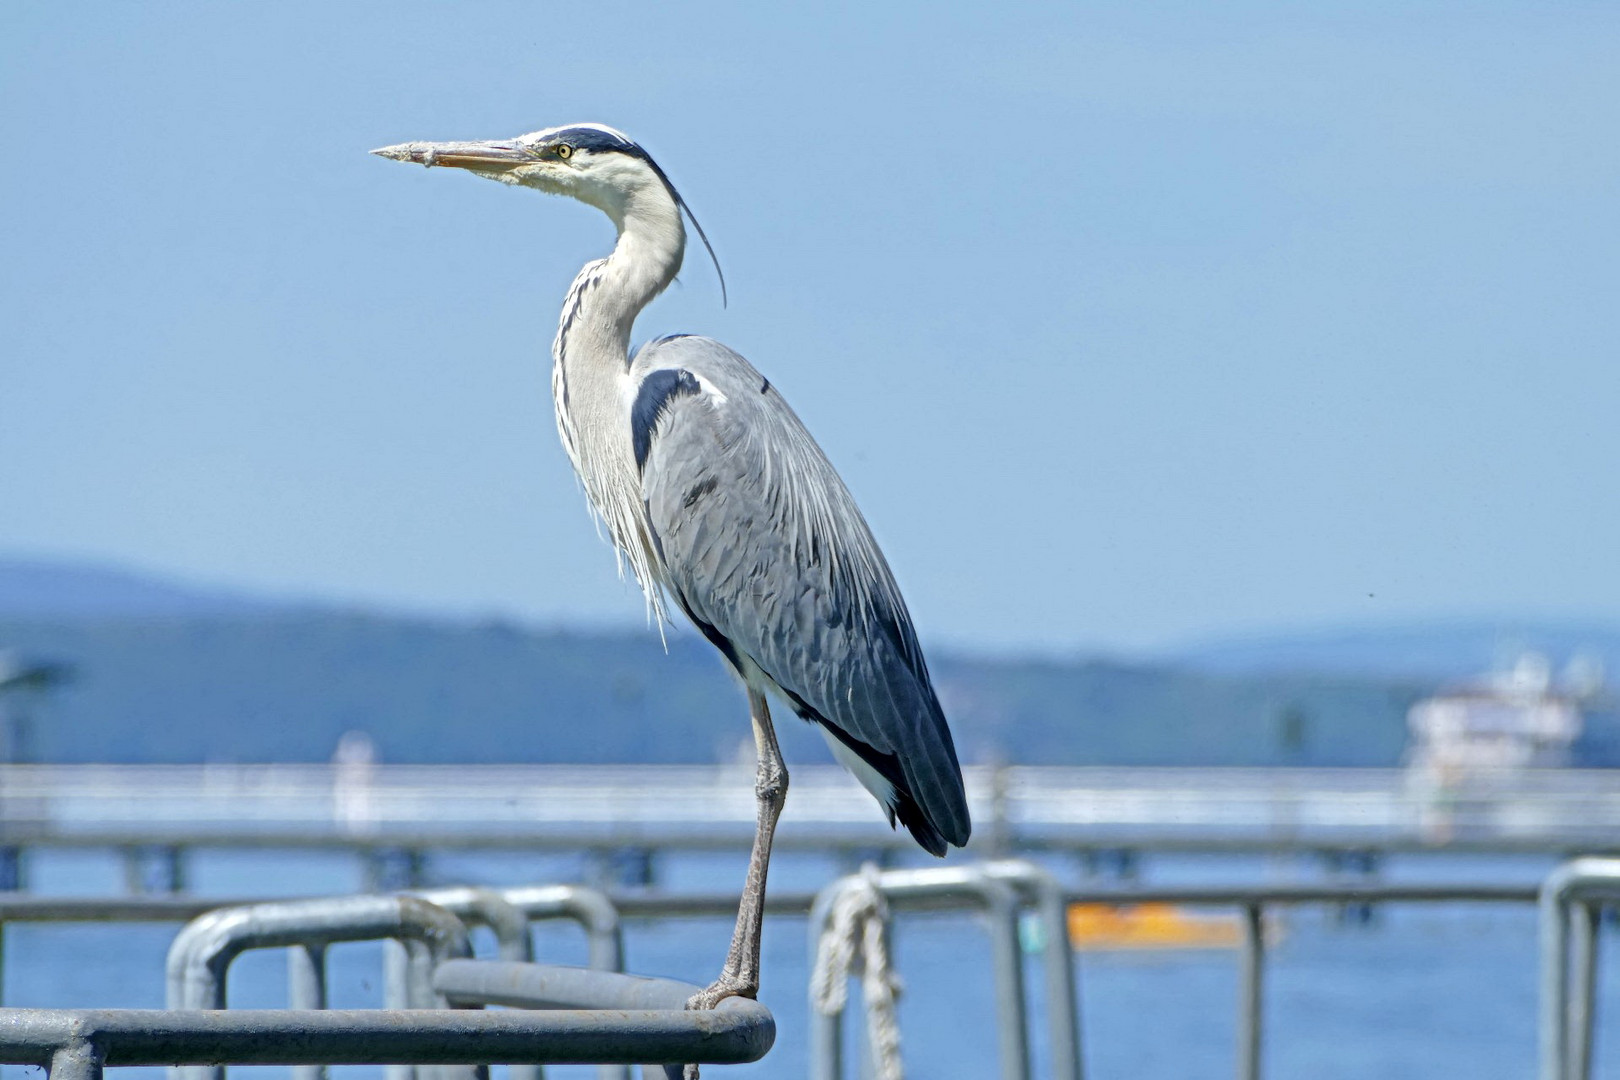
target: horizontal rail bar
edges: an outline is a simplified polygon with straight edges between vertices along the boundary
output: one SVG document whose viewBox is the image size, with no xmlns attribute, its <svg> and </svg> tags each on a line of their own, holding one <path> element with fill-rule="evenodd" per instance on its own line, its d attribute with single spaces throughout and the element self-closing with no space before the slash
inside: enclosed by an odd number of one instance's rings
<svg viewBox="0 0 1620 1080">
<path fill-rule="evenodd" d="M 1369 882 L 1348 882 L 1299 885 L 1142 887 L 1136 888 L 1065 889 L 1062 896 L 1067 903 L 1133 903 L 1155 902 L 1233 906 L 1253 902 L 1278 905 L 1363 901 L 1385 903 L 1536 902 L 1539 887 L 1534 884 L 1408 884 Z M 0 895 L 0 922 L 184 922 L 218 908 L 265 902 L 263 898 L 129 897 L 59 897 L 14 893 Z M 629 891 L 606 894 L 623 919 L 734 917 L 739 897 L 733 893 L 655 893 Z M 785 891 L 767 894 L 766 913 L 777 916 L 808 915 L 815 896 L 812 892 Z M 902 908 L 918 902 L 896 897 L 890 904 Z"/>
<path fill-rule="evenodd" d="M 187 922 L 214 909 L 266 902 L 266 897 L 234 898 L 230 897 L 202 898 L 191 896 L 129 896 L 107 897 L 57 896 L 23 893 L 0 893 L 0 922 Z"/>
<path fill-rule="evenodd" d="M 1151 902 L 1219 906 L 1256 904 L 1263 905 L 1285 905 L 1363 901 L 1383 903 L 1535 903 L 1539 890 L 1537 885 L 1453 884 L 1346 883 L 1340 884 L 1272 885 L 1254 887 L 1238 886 L 1189 886 L 1099 890 L 1073 889 L 1064 891 L 1069 903 L 1131 903 Z"/>
<path fill-rule="evenodd" d="M 0 1010 L 0 1062 L 47 1066 L 60 1049 L 89 1045 L 99 1050 L 105 1065 L 216 1064 L 497 1064 L 689 1062 L 724 1064 L 750 1062 L 763 1057 L 774 1041 L 774 1022 L 763 1004 L 731 997 L 712 1010 L 600 1011 L 326 1010 Z"/>
<path fill-rule="evenodd" d="M 1149 886 L 1137 888 L 1064 888 L 1061 895 L 1065 903 L 1135 904 L 1153 902 L 1216 906 L 1291 905 L 1364 901 L 1382 903 L 1536 903 L 1539 887 L 1535 884 L 1414 884 L 1367 882 L 1320 883 L 1316 885 Z M 625 918 L 716 917 L 734 915 L 737 902 L 736 894 L 667 894 L 626 892 L 609 895 Z M 815 895 L 798 891 L 767 894 L 766 914 L 782 916 L 809 914 Z M 886 894 L 890 905 L 894 910 L 914 910 L 958 906 L 936 896 L 912 894 L 902 890 Z"/>
<path fill-rule="evenodd" d="M 633 976 L 587 968 L 497 961 L 449 960 L 437 966 L 433 976 L 434 988 L 456 1005 L 493 1004 L 530 1009 L 579 1008 L 587 1009 L 683 1009 L 687 1000 L 700 991 L 697 987 L 676 980 Z"/>
</svg>

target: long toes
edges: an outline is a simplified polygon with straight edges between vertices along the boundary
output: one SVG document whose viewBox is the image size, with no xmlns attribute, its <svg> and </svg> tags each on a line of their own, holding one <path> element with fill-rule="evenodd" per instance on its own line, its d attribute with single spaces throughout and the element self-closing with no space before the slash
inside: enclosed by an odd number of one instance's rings
<svg viewBox="0 0 1620 1080">
<path fill-rule="evenodd" d="M 757 983 L 751 983 L 742 979 L 723 975 L 720 979 L 687 1000 L 685 1007 L 687 1011 L 711 1010 L 726 998 L 734 996 L 753 998 L 757 996 Z M 683 1073 L 683 1080 L 699 1080 L 699 1066 L 695 1064 L 686 1064 Z"/>
<path fill-rule="evenodd" d="M 749 983 L 741 979 L 722 976 L 717 981 L 688 999 L 685 1008 L 689 1010 L 707 1010 L 715 1008 L 719 1002 L 729 997 L 738 996 L 753 999 L 757 994 L 757 985 Z"/>
</svg>

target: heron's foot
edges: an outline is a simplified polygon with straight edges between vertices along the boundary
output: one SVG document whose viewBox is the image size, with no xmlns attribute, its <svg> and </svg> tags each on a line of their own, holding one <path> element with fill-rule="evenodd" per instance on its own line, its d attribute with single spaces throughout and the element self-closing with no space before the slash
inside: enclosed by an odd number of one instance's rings
<svg viewBox="0 0 1620 1080">
<path fill-rule="evenodd" d="M 687 1000 L 685 1007 L 688 1011 L 711 1010 L 728 997 L 738 996 L 752 999 L 757 996 L 758 987 L 757 980 L 751 982 L 740 976 L 724 974 L 713 983 Z M 683 1073 L 683 1080 L 700 1080 L 698 1064 L 686 1064 Z"/>
<path fill-rule="evenodd" d="M 715 1008 L 721 1000 L 734 996 L 752 999 L 757 996 L 758 988 L 757 981 L 750 981 L 738 976 L 723 973 L 719 979 L 690 998 L 685 1005 L 686 1010 L 709 1010 Z"/>
</svg>

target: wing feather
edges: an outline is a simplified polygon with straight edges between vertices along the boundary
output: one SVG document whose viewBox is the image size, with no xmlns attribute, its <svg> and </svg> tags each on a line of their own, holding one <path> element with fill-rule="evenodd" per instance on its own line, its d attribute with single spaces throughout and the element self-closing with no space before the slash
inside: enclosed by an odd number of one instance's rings
<svg viewBox="0 0 1620 1080">
<path fill-rule="evenodd" d="M 964 845 L 971 829 L 955 748 L 903 600 L 891 572 L 854 501 L 819 447 L 780 395 L 739 355 L 710 339 L 683 337 L 657 341 L 637 352 L 631 378 L 672 387 L 680 377 L 657 372 L 684 371 L 700 389 L 666 397 L 647 436 L 641 485 L 667 588 L 706 633 L 717 634 L 782 688 L 804 717 L 828 726 L 897 788 L 898 814 L 925 847 L 943 854 L 945 842 Z"/>
</svg>

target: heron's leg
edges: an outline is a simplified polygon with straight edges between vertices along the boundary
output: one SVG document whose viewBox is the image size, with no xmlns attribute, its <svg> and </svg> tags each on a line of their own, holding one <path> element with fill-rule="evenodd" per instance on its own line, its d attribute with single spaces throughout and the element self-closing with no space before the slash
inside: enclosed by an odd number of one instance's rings
<svg viewBox="0 0 1620 1080">
<path fill-rule="evenodd" d="M 756 833 L 730 950 L 719 979 L 688 1002 L 688 1009 L 711 1009 L 721 1000 L 730 996 L 754 997 L 758 992 L 763 911 L 768 865 L 775 828 L 786 798 L 788 776 L 775 735 L 764 692 L 749 687 L 748 698 L 757 751 L 756 795 L 757 803 Z"/>
</svg>

